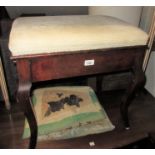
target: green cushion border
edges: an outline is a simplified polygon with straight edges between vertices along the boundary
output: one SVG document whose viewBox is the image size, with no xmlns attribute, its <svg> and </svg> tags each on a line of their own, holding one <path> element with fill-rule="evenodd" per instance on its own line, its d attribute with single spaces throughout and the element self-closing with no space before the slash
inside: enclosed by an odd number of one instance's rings
<svg viewBox="0 0 155 155">
<path fill-rule="evenodd" d="M 95 121 L 100 119 L 104 119 L 102 118 L 106 116 L 104 115 L 103 111 L 100 112 L 95 112 L 85 113 L 81 113 L 81 114 L 66 118 L 63 119 L 63 120 L 52 123 L 41 125 L 39 125 L 38 130 L 38 135 L 42 135 L 52 133 L 50 132 L 54 132 L 63 128 L 70 126 L 74 123 L 78 123 L 80 119 L 81 124 L 83 122 L 91 121 Z M 30 130 L 29 128 L 25 128 L 23 136 L 23 138 L 28 138 L 30 135 Z"/>
</svg>

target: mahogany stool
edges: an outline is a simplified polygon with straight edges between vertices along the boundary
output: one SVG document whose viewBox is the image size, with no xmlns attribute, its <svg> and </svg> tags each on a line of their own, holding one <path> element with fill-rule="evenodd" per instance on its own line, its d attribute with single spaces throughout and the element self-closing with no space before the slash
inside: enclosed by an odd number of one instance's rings
<svg viewBox="0 0 155 155">
<path fill-rule="evenodd" d="M 13 23 L 9 40 L 9 48 L 12 54 L 11 58 L 16 64 L 18 75 L 19 83 L 17 97 L 17 101 L 21 106 L 30 126 L 31 134 L 29 148 L 35 148 L 37 140 L 37 124 L 33 107 L 30 97 L 30 92 L 32 84 L 39 81 L 43 81 L 66 78 L 72 77 L 98 74 L 103 73 L 109 73 L 113 72 L 131 70 L 133 74 L 131 83 L 122 99 L 121 108 L 121 114 L 126 128 L 129 129 L 128 108 L 134 93 L 137 89 L 144 86 L 145 80 L 145 76 L 142 69 L 142 65 L 148 39 L 148 35 L 138 28 L 116 18 L 105 16 L 100 16 L 82 15 L 80 16 L 54 16 L 32 17 L 25 17 L 17 18 Z"/>
</svg>

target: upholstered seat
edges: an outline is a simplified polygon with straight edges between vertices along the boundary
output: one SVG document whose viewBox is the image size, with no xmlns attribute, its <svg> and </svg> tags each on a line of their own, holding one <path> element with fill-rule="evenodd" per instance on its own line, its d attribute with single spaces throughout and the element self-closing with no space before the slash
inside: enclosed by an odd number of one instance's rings
<svg viewBox="0 0 155 155">
<path fill-rule="evenodd" d="M 107 16 L 95 15 L 94 16 L 90 15 L 83 15 L 73 16 L 54 16 L 32 17 L 25 17 L 17 18 L 13 23 L 10 35 L 9 42 L 9 48 L 13 56 L 29 55 L 36 54 L 48 53 L 59 52 L 72 52 L 82 50 L 99 49 L 121 47 L 143 45 L 147 45 L 148 35 L 138 28 L 131 25 L 125 22 L 115 18 Z"/>
</svg>

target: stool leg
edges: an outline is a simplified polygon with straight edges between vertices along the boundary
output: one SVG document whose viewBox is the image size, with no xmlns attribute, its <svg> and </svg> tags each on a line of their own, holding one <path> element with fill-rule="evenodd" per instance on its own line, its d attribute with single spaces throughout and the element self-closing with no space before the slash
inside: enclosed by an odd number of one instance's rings
<svg viewBox="0 0 155 155">
<path fill-rule="evenodd" d="M 99 99 L 102 100 L 102 90 L 103 76 L 102 75 L 98 75 L 96 78 L 96 91 Z"/>
<path fill-rule="evenodd" d="M 128 114 L 128 108 L 131 103 L 131 102 L 136 91 L 141 88 L 144 87 L 145 81 L 146 81 L 145 74 L 142 69 L 141 65 L 135 65 L 133 69 L 133 77 L 130 85 L 122 99 L 120 110 L 121 110 L 122 119 L 123 119 L 125 127 L 127 130 L 130 129 Z"/>
<path fill-rule="evenodd" d="M 20 105 L 28 121 L 30 128 L 30 137 L 29 148 L 35 148 L 37 140 L 37 123 L 34 110 L 33 111 L 33 106 L 31 102 L 30 96 L 31 86 L 32 85 L 31 81 L 30 66 L 30 62 L 25 60 L 22 60 L 17 62 L 17 69 L 19 81 L 18 89 L 17 93 L 17 97 L 16 99 L 17 101 Z"/>
<path fill-rule="evenodd" d="M 36 147 L 37 137 L 37 124 L 35 116 L 32 105 L 30 97 L 30 87 L 31 89 L 30 85 L 27 85 L 19 84 L 18 92 L 17 97 L 18 103 L 22 104 L 20 105 L 23 106 L 22 108 L 27 119 L 29 124 L 31 133 L 30 138 L 29 148 L 31 148 L 31 149 Z"/>
</svg>

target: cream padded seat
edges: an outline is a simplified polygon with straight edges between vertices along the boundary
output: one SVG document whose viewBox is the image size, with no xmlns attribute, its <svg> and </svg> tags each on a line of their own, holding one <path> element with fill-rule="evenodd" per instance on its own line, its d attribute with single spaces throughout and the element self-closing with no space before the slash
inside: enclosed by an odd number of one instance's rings
<svg viewBox="0 0 155 155">
<path fill-rule="evenodd" d="M 48 53 L 59 52 L 67 52 L 72 51 L 72 52 L 80 50 L 99 49 L 121 47 L 143 45 L 147 45 L 148 35 L 140 29 L 118 19 L 112 17 L 99 15 L 73 15 L 71 16 L 53 16 L 31 17 L 21 17 L 16 19 L 13 23 L 10 35 L 9 42 L 9 48 L 13 56 L 29 55 L 36 54 Z"/>
</svg>

